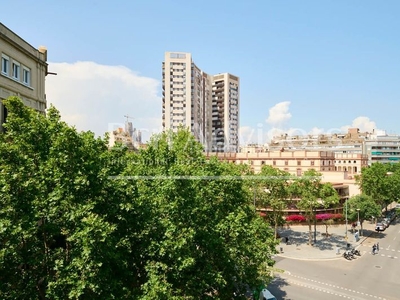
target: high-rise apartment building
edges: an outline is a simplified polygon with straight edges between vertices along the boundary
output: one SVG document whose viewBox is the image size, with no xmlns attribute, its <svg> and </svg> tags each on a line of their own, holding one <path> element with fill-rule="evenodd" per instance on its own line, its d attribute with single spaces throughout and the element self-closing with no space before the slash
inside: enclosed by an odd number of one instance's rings
<svg viewBox="0 0 400 300">
<path fill-rule="evenodd" d="M 188 128 L 199 142 L 203 144 L 205 151 L 212 152 L 238 152 L 239 108 L 239 78 L 228 73 L 220 74 L 213 76 L 204 72 L 194 64 L 190 53 L 174 52 L 166 52 L 162 68 L 163 80 L 163 100 L 162 109 L 163 129 L 176 131 L 181 126 Z"/>
<path fill-rule="evenodd" d="M 1 101 L 11 96 L 18 96 L 28 106 L 40 112 L 44 113 L 46 108 L 45 83 L 45 78 L 47 74 L 47 51 L 45 47 L 35 48 L 5 26 L 0 23 L 0 50 L 1 60 L 0 83 L 0 131 L 2 131 L 2 125 L 7 117 L 7 111 Z"/>
<path fill-rule="evenodd" d="M 228 73 L 213 75 L 212 104 L 212 130 L 213 152 L 238 152 L 239 146 L 239 78 Z"/>
</svg>

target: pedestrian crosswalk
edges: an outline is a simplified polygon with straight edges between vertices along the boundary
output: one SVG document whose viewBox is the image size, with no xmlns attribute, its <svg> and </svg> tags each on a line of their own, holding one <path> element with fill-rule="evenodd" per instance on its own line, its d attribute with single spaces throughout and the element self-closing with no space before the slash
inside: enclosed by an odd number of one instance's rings
<svg viewBox="0 0 400 300">
<path fill-rule="evenodd" d="M 400 257 L 400 250 L 396 249 L 384 248 L 379 248 L 381 249 L 374 254 L 374 255 L 395 259 L 399 259 Z M 368 248 L 371 248 L 367 246 L 363 246 L 363 252 L 373 254 L 371 250 L 365 250 L 364 249 Z"/>
</svg>

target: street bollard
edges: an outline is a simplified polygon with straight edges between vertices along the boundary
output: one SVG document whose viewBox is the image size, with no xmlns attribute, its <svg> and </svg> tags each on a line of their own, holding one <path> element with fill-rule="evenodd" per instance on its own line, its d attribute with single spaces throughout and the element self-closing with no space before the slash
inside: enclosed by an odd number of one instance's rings
<svg viewBox="0 0 400 300">
<path fill-rule="evenodd" d="M 283 253 L 283 247 L 280 247 L 280 253 Z"/>
<path fill-rule="evenodd" d="M 340 247 L 336 247 L 336 254 L 339 255 L 340 253 Z"/>
</svg>

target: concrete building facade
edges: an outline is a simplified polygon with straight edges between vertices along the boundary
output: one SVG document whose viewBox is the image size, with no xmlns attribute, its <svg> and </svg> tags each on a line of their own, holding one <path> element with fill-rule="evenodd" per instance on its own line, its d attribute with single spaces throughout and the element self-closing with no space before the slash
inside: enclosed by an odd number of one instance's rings
<svg viewBox="0 0 400 300">
<path fill-rule="evenodd" d="M 302 176 L 305 171 L 310 169 L 314 169 L 319 172 L 326 171 L 335 171 L 334 160 L 335 162 L 335 154 L 330 151 L 317 151 L 299 150 L 297 151 L 276 151 L 237 153 L 233 156 L 232 153 L 220 154 L 218 155 L 219 159 L 229 161 L 238 164 L 248 164 L 255 173 L 259 173 L 264 165 L 268 165 L 286 171 L 295 176 Z M 212 153 L 210 155 L 216 155 L 218 154 Z"/>
<path fill-rule="evenodd" d="M 204 147 L 205 151 L 226 152 L 237 152 L 239 141 L 238 135 L 239 127 L 239 78 L 228 73 L 220 74 L 214 76 L 206 73 L 196 66 L 190 53 L 178 52 L 166 52 L 164 61 L 162 65 L 163 88 L 162 117 L 163 130 L 168 130 L 177 131 L 181 126 L 190 130 L 194 136 Z"/>
<path fill-rule="evenodd" d="M 213 151 L 218 152 L 238 152 L 239 148 L 239 78 L 233 75 L 226 73 L 213 76 L 212 111 L 212 139 Z"/>
<path fill-rule="evenodd" d="M 36 49 L 4 25 L 0 23 L 0 46 L 1 60 L 0 83 L 0 131 L 3 130 L 2 124 L 6 121 L 7 115 L 7 111 L 2 102 L 2 100 L 6 99 L 11 96 L 17 96 L 21 98 L 24 104 L 40 112 L 45 113 L 46 107 L 45 80 L 48 66 L 47 61 L 47 50 L 44 46 Z"/>
<path fill-rule="evenodd" d="M 364 151 L 368 156 L 368 166 L 375 162 L 386 163 L 396 163 L 400 162 L 400 136 L 396 134 L 388 134 L 384 131 L 377 131 L 376 134 L 373 134 L 370 139 L 366 140 L 364 143 Z"/>
</svg>

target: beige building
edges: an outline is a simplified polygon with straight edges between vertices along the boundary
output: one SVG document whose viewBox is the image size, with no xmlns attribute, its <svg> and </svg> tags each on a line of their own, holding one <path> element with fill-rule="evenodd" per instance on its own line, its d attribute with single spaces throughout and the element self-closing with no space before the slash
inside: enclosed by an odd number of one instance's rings
<svg viewBox="0 0 400 300">
<path fill-rule="evenodd" d="M 321 181 L 331 183 L 333 187 L 337 192 L 340 198 L 340 204 L 334 207 L 317 209 L 317 213 L 343 213 L 343 206 L 346 200 L 350 197 L 361 193 L 358 187 L 355 183 L 354 177 L 348 176 L 348 172 L 335 170 L 335 153 L 330 151 L 310 151 L 306 150 L 288 151 L 267 151 L 261 146 L 254 145 L 243 147 L 241 153 L 207 153 L 208 157 L 216 156 L 221 160 L 238 164 L 248 164 L 255 173 L 259 173 L 264 165 L 268 165 L 288 172 L 293 176 L 302 176 L 306 170 L 314 169 L 322 175 Z M 293 199 L 294 201 L 283 211 L 288 214 L 302 213 L 297 207 L 295 202 L 301 199 Z M 260 212 L 268 212 L 269 208 L 261 208 Z M 364 157 L 363 164 L 366 164 L 368 158 Z"/>
<path fill-rule="evenodd" d="M 248 164 L 255 173 L 259 173 L 264 165 L 268 165 L 288 172 L 294 176 L 302 176 L 304 172 L 310 169 L 314 169 L 322 174 L 322 181 L 336 184 L 345 183 L 349 188 L 350 197 L 360 193 L 359 187 L 355 184 L 355 175 L 360 174 L 361 169 L 368 166 L 368 155 L 349 153 L 335 153 L 331 151 L 313 151 L 309 150 L 281 151 L 266 151 L 263 147 L 255 145 L 251 146 L 250 145 L 242 148 L 240 153 L 208 153 L 208 156 L 216 156 L 221 160 L 239 164 Z"/>
<path fill-rule="evenodd" d="M 363 145 L 364 141 L 370 138 L 371 134 L 367 132 L 360 132 L 358 128 L 349 128 L 347 133 L 318 134 L 298 135 L 293 135 L 283 134 L 279 136 L 275 136 L 268 145 L 268 150 L 279 150 L 283 148 L 286 150 L 309 150 L 332 151 L 336 153 L 363 153 Z"/>
<path fill-rule="evenodd" d="M 109 147 L 112 147 L 117 144 L 120 144 L 127 147 L 127 148 L 131 150 L 135 150 L 134 143 L 131 135 L 122 128 L 117 128 L 117 129 L 110 132 L 109 133 Z"/>
<path fill-rule="evenodd" d="M 120 127 L 107 133 L 109 134 L 109 147 L 113 147 L 117 143 L 121 144 L 125 146 L 130 150 L 136 150 L 141 149 L 146 147 L 146 145 L 142 143 L 141 135 L 140 131 L 133 127 L 133 123 L 128 121 L 128 117 L 126 115 L 127 119 L 125 123 L 125 128 Z"/>
<path fill-rule="evenodd" d="M 361 174 L 362 167 L 363 168 L 368 166 L 368 155 L 356 153 L 335 153 L 335 159 L 334 163 L 335 167 L 335 171 L 344 172 L 347 174 L 349 179 L 353 179 L 354 175 Z"/>
<path fill-rule="evenodd" d="M 187 128 L 192 132 L 195 137 L 204 147 L 206 151 L 225 152 L 231 151 L 238 152 L 239 108 L 239 78 L 228 73 L 220 74 L 213 76 L 202 71 L 193 61 L 190 53 L 178 52 L 166 52 L 164 61 L 162 65 L 163 87 L 162 119 L 163 129 L 177 131 L 180 126 Z"/>
<path fill-rule="evenodd" d="M 288 172 L 296 176 L 301 176 L 307 169 L 314 169 L 319 172 L 324 171 L 333 171 L 335 170 L 334 166 L 335 156 L 333 152 L 327 151 L 315 151 L 299 150 L 297 151 L 276 151 L 237 153 L 233 156 L 229 155 L 233 153 L 220 154 L 219 157 L 223 160 L 228 160 L 238 164 L 246 164 L 250 165 L 252 170 L 256 173 L 260 172 L 262 167 L 266 165 L 272 166 Z M 209 155 L 215 155 L 214 153 Z"/>
<path fill-rule="evenodd" d="M 0 23 L 0 43 L 1 61 L 0 84 L 0 100 L 4 100 L 11 96 L 17 96 L 21 98 L 26 105 L 40 112 L 45 113 L 46 107 L 45 80 L 47 73 L 47 51 L 45 47 L 35 48 L 5 26 Z M 7 110 L 1 102 L 0 104 L 0 132 L 2 128 L 1 124 L 5 122 L 7 115 Z"/>
</svg>

